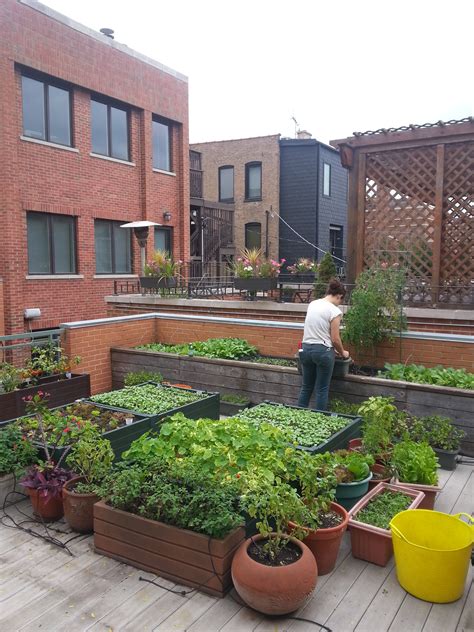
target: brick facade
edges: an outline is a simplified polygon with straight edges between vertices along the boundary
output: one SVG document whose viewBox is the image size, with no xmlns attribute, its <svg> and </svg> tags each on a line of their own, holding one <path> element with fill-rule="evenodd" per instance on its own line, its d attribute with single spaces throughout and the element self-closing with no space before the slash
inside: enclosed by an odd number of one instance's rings
<svg viewBox="0 0 474 632">
<path fill-rule="evenodd" d="M 23 312 L 25 308 L 40 307 L 42 319 L 32 323 L 33 328 L 50 328 L 66 320 L 94 318 L 106 315 L 104 296 L 113 292 L 113 278 L 96 278 L 94 235 L 94 218 L 126 222 L 145 219 L 173 227 L 173 253 L 186 261 L 189 256 L 189 225 L 188 85 L 185 77 L 138 54 L 113 40 L 79 25 L 32 0 L 3 0 L 0 4 L 0 22 L 3 26 L 0 42 L 0 143 L 2 150 L 0 161 L 0 223 L 2 230 L 0 257 L 0 275 L 4 278 L 5 324 L 6 334 L 24 331 Z M 33 142 L 23 139 L 21 77 L 21 68 L 28 68 L 69 84 L 72 96 L 71 121 L 74 152 L 45 142 Z M 76 220 L 77 273 L 73 278 L 57 277 L 39 280 L 28 276 L 26 211 L 37 211 L 75 216 Z M 91 155 L 90 97 L 93 92 L 117 100 L 129 107 L 130 162 L 112 161 Z M 152 169 L 152 114 L 166 118 L 172 127 L 172 174 L 157 172 Z M 133 239 L 133 274 L 139 274 L 139 250 Z M 171 212 L 171 221 L 163 222 L 163 211 Z M 151 231 L 147 252 L 153 250 L 153 235 Z"/>
<path fill-rule="evenodd" d="M 234 222 L 236 254 L 245 247 L 245 224 L 250 223 L 261 223 L 261 247 L 264 252 L 266 248 L 266 228 L 268 216 L 268 255 L 272 258 L 278 258 L 279 222 L 278 217 L 265 213 L 272 208 L 277 211 L 279 207 L 279 135 L 268 136 L 243 139 L 191 144 L 190 149 L 201 152 L 202 158 L 203 182 L 203 198 L 211 200 L 219 200 L 219 166 L 234 166 L 234 201 L 235 207 Z M 258 201 L 245 201 L 245 165 L 251 162 L 262 162 L 262 199 Z"/>
</svg>

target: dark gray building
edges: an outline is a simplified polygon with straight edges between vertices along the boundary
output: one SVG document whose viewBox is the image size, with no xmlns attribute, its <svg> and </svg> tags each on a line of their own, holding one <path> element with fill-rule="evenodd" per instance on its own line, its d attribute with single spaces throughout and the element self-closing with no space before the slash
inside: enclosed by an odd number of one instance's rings
<svg viewBox="0 0 474 632">
<path fill-rule="evenodd" d="M 284 221 L 280 221 L 279 254 L 291 264 L 301 257 L 307 257 L 320 260 L 323 255 L 304 242 L 286 225 L 285 221 L 306 239 L 325 251 L 329 251 L 334 255 L 344 260 L 346 251 L 347 201 L 347 171 L 341 166 L 339 152 L 331 147 L 312 138 L 280 139 L 280 216 Z M 342 266 L 341 261 L 335 260 L 337 267 Z"/>
</svg>

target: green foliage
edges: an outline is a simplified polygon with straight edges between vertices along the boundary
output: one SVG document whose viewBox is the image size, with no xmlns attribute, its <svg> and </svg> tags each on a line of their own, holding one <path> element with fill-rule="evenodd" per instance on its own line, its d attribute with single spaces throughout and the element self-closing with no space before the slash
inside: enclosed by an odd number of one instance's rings
<svg viewBox="0 0 474 632">
<path fill-rule="evenodd" d="M 247 420 L 257 425 L 264 423 L 271 424 L 282 430 L 291 442 L 301 446 L 308 447 L 319 445 L 327 440 L 334 434 L 348 425 L 349 421 L 342 417 L 313 412 L 309 410 L 289 407 L 281 404 L 265 404 L 265 403 L 239 413 L 240 418 Z"/>
<path fill-rule="evenodd" d="M 243 522 L 239 505 L 239 490 L 238 481 L 227 481 L 217 485 L 213 476 L 198 469 L 192 464 L 178 460 L 171 462 L 156 459 L 151 467 L 141 467 L 137 465 L 119 470 L 109 477 L 108 486 L 109 504 L 115 508 L 137 514 L 146 518 L 204 534 L 214 538 L 222 538 Z"/>
<path fill-rule="evenodd" d="M 126 374 L 124 381 L 124 386 L 134 386 L 148 382 L 155 382 L 160 383 L 163 381 L 163 377 L 160 372 L 142 371 L 132 372 Z"/>
<path fill-rule="evenodd" d="M 42 375 L 52 375 L 65 373 L 71 371 L 73 366 L 79 364 L 81 359 L 78 355 L 71 358 L 65 354 L 63 349 L 52 343 L 42 346 L 37 346 L 32 349 L 32 356 L 30 360 L 26 365 L 26 370 L 33 378 Z"/>
<path fill-rule="evenodd" d="M 463 369 L 448 368 L 441 366 L 437 366 L 432 368 L 428 368 L 421 365 L 411 364 L 407 365 L 403 364 L 386 364 L 384 371 L 379 372 L 379 377 L 416 383 L 428 384 L 467 389 L 474 389 L 474 373 L 470 373 Z"/>
<path fill-rule="evenodd" d="M 335 468 L 335 472 L 339 483 L 357 482 L 366 479 L 370 472 L 370 467 L 375 463 L 373 456 L 369 454 L 365 454 L 354 451 L 350 452 L 345 450 L 340 450 L 333 453 L 332 458 Z"/>
<path fill-rule="evenodd" d="M 371 268 L 361 273 L 357 279 L 356 286 L 351 295 L 351 306 L 344 317 L 344 328 L 342 332 L 342 338 L 344 342 L 352 344 L 358 352 L 370 349 L 374 350 L 377 344 L 386 339 L 394 341 L 394 331 L 400 331 L 406 329 L 406 320 L 400 305 L 400 293 L 404 284 L 404 274 L 396 268 Z"/>
<path fill-rule="evenodd" d="M 180 276 L 182 261 L 175 261 L 167 252 L 156 250 L 153 255 L 151 260 L 144 267 L 144 275 L 148 277 L 165 278 L 172 278 Z"/>
<path fill-rule="evenodd" d="M 37 458 L 37 451 L 31 443 L 26 438 L 16 424 L 8 424 L 4 429 L 0 430 L 0 475 L 10 474 L 36 462 Z"/>
<path fill-rule="evenodd" d="M 72 447 L 66 459 L 67 465 L 79 476 L 83 476 L 85 480 L 80 489 L 84 492 L 86 488 L 88 492 L 95 491 L 109 473 L 114 459 L 114 454 L 109 440 L 101 438 L 99 428 L 89 425 L 82 433 L 78 440 Z"/>
<path fill-rule="evenodd" d="M 429 416 L 415 419 L 410 430 L 410 435 L 413 440 L 417 442 L 427 442 L 431 447 L 443 450 L 454 451 L 459 450 L 461 442 L 466 433 L 462 430 L 456 427 L 449 418 L 440 416 Z"/>
<path fill-rule="evenodd" d="M 10 393 L 18 388 L 22 381 L 22 377 L 21 370 L 8 363 L 0 363 L 0 392 Z"/>
<path fill-rule="evenodd" d="M 326 294 L 327 287 L 330 279 L 337 276 L 337 270 L 332 255 L 328 252 L 326 252 L 321 261 L 318 268 L 318 275 L 314 285 L 314 295 L 315 299 L 323 298 Z"/>
<path fill-rule="evenodd" d="M 257 363 L 277 366 L 292 367 L 297 367 L 297 360 L 295 359 L 276 358 L 272 358 L 264 356 L 257 356 L 259 357 L 250 358 L 250 361 Z"/>
<path fill-rule="evenodd" d="M 401 492 L 395 492 L 386 490 L 373 498 L 362 510 L 355 514 L 354 519 L 360 522 L 378 527 L 384 529 L 389 530 L 389 524 L 393 517 L 400 512 L 406 510 L 413 501 L 411 497 Z"/>
<path fill-rule="evenodd" d="M 237 394 L 231 394 L 225 393 L 220 396 L 220 400 L 223 402 L 234 404 L 243 405 L 248 405 L 251 401 L 245 396 Z"/>
<path fill-rule="evenodd" d="M 364 449 L 368 452 L 375 456 L 383 457 L 391 445 L 395 423 L 395 416 L 397 412 L 397 408 L 393 405 L 394 397 L 378 397 L 371 397 L 362 404 L 359 408 L 359 413 L 363 418 L 363 426 L 362 430 Z"/>
<path fill-rule="evenodd" d="M 331 411 L 342 415 L 347 415 L 358 416 L 359 414 L 360 403 L 354 403 L 339 399 L 331 399 L 330 401 L 329 408 Z"/>
<path fill-rule="evenodd" d="M 257 348 L 240 338 L 215 338 L 202 341 L 173 345 L 158 343 L 153 343 L 136 347 L 138 349 L 157 352 L 175 353 L 179 355 L 191 355 L 211 358 L 230 359 L 242 359 L 251 357 L 257 355 Z"/>
<path fill-rule="evenodd" d="M 438 460 L 432 448 L 426 443 L 417 443 L 411 440 L 404 440 L 394 446 L 392 457 L 392 464 L 396 471 L 401 482 L 433 485 L 437 485 L 437 474 Z"/>
<path fill-rule="evenodd" d="M 192 391 L 170 387 L 157 386 L 149 384 L 138 386 L 128 386 L 122 389 L 92 396 L 90 399 L 94 402 L 147 414 L 157 414 L 169 411 L 179 407 L 208 397 L 207 393 Z"/>
</svg>

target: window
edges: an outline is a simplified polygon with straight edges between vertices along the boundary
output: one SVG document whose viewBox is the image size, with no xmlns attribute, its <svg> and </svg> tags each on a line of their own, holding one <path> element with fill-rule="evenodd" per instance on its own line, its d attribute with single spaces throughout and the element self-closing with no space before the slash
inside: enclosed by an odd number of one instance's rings
<svg viewBox="0 0 474 632">
<path fill-rule="evenodd" d="M 155 228 L 154 235 L 154 247 L 155 251 L 158 250 L 172 254 L 172 236 L 170 228 Z"/>
<path fill-rule="evenodd" d="M 153 120 L 152 125 L 153 162 L 153 168 L 165 171 L 171 172 L 171 126 L 157 120 Z"/>
<path fill-rule="evenodd" d="M 234 170 L 233 166 L 223 166 L 219 168 L 219 201 L 224 202 L 234 202 Z"/>
<path fill-rule="evenodd" d="M 102 220 L 95 220 L 95 240 L 96 274 L 130 274 L 132 269 L 131 260 L 131 235 L 129 230 L 120 228 L 121 222 Z"/>
<path fill-rule="evenodd" d="M 343 254 L 343 227 L 335 225 L 330 225 L 329 230 L 330 250 L 332 255 L 341 259 Z"/>
<path fill-rule="evenodd" d="M 245 226 L 245 248 L 250 249 L 261 249 L 261 223 L 246 223 Z"/>
<path fill-rule="evenodd" d="M 29 137 L 54 143 L 71 146 L 71 114 L 70 91 L 47 82 L 22 75 L 22 82 L 23 135 Z"/>
<path fill-rule="evenodd" d="M 56 215 L 47 213 L 27 212 L 27 219 L 28 267 L 29 274 L 44 274 L 48 275 L 57 274 L 76 274 L 75 224 L 75 220 L 72 216 Z"/>
<path fill-rule="evenodd" d="M 262 166 L 260 162 L 254 162 L 245 164 L 245 200 L 260 200 L 262 196 Z"/>
<path fill-rule="evenodd" d="M 323 163 L 323 195 L 327 197 L 330 197 L 331 193 L 331 165 L 327 163 Z"/>
<path fill-rule="evenodd" d="M 122 160 L 129 161 L 129 145 L 128 114 L 127 110 L 107 103 L 91 99 L 91 120 L 92 152 L 98 154 L 107 156 Z"/>
</svg>

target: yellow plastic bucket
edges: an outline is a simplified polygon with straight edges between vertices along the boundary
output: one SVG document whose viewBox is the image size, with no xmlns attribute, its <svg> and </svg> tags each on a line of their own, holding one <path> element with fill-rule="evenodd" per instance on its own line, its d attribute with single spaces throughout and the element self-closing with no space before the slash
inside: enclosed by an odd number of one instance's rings
<svg viewBox="0 0 474 632">
<path fill-rule="evenodd" d="M 407 510 L 396 515 L 390 523 L 398 581 L 405 590 L 420 599 L 432 602 L 443 603 L 455 601 L 462 596 L 469 564 L 474 533 L 474 522 L 472 517 L 464 513 L 460 513 L 453 516 L 432 510 Z M 467 519 L 467 523 L 460 519 L 463 515 Z"/>
</svg>

